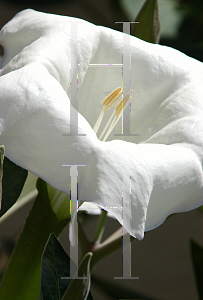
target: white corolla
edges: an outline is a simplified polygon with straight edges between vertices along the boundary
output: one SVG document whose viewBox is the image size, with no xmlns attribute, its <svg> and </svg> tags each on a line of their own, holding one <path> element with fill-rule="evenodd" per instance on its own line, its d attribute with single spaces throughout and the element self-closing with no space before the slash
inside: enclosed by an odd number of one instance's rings
<svg viewBox="0 0 203 300">
<path fill-rule="evenodd" d="M 0 42 L 4 48 L 4 55 L 0 68 L 0 144 L 5 145 L 5 155 L 17 164 L 37 175 L 56 188 L 66 193 L 70 193 L 70 169 L 61 165 L 86 165 L 78 168 L 78 200 L 92 202 L 112 213 L 131 235 L 139 239 L 143 238 L 144 232 L 160 225 L 170 214 L 194 209 L 203 203 L 203 175 L 202 171 L 203 121 L 203 67 L 201 63 L 171 48 L 147 43 L 131 36 L 130 49 L 131 60 L 130 79 L 130 89 L 123 87 L 122 69 L 123 33 L 91 24 L 80 19 L 43 13 L 32 10 L 26 10 L 17 14 L 0 32 Z M 130 135 L 115 136 L 122 133 L 122 112 L 125 107 L 130 108 Z M 71 105 L 72 97 L 77 99 L 78 113 Z"/>
</svg>

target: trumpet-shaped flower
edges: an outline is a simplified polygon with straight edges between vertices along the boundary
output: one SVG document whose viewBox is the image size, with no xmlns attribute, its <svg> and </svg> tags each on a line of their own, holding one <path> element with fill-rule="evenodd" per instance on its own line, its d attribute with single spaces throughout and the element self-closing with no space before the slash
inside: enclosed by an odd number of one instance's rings
<svg viewBox="0 0 203 300">
<path fill-rule="evenodd" d="M 70 184 L 69 169 L 61 165 L 87 165 L 78 169 L 78 200 L 92 202 L 112 213 L 118 220 L 134 237 L 142 239 L 145 231 L 150 230 L 161 224 L 169 214 L 194 209 L 203 203 L 202 147 L 203 143 L 203 68 L 201 63 L 171 48 L 147 43 L 131 36 L 130 50 L 131 56 L 131 90 L 122 90 L 122 66 L 123 34 L 110 29 L 94 25 L 79 19 L 42 13 L 31 10 L 25 10 L 16 15 L 0 32 L 0 42 L 5 49 L 0 71 L 0 143 L 5 145 L 6 156 L 17 164 L 34 173 L 59 190 L 70 193 Z M 122 109 L 131 100 L 130 125 L 131 133 L 140 135 L 122 136 L 114 136 L 122 132 Z M 74 92 L 78 100 L 78 116 L 70 101 Z M 71 114 L 79 117 L 71 121 Z"/>
</svg>

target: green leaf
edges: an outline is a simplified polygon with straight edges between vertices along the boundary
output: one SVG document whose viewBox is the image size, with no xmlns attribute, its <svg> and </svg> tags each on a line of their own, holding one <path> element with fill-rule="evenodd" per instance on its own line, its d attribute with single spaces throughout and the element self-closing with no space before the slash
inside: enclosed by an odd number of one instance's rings
<svg viewBox="0 0 203 300">
<path fill-rule="evenodd" d="M 41 286 L 41 293 L 44 300 L 60 300 L 65 292 L 71 281 L 71 279 L 61 279 L 61 277 L 70 277 L 70 258 L 64 250 L 62 246 L 53 233 L 52 233 L 47 244 L 42 260 Z"/>
<path fill-rule="evenodd" d="M 157 43 L 159 42 L 160 32 L 160 21 L 158 5 L 158 0 L 146 0 L 139 13 L 135 20 L 140 22 L 137 24 L 133 24 L 131 32 L 131 36 L 132 35 L 141 39 L 145 41 L 153 43 Z"/>
<path fill-rule="evenodd" d="M 41 285 L 41 293 L 43 300 L 61 300 L 64 294 L 71 282 L 71 279 L 61 279 L 61 277 L 70 277 L 70 257 L 65 251 L 60 243 L 53 233 L 50 236 L 50 237 L 43 255 L 42 262 Z M 93 300 L 93 299 L 90 293 L 87 300 Z M 76 270 L 76 264 L 75 266 L 75 272 Z"/>
<path fill-rule="evenodd" d="M 198 206 L 198 210 L 202 212 L 203 212 L 203 205 L 199 207 Z"/>
<path fill-rule="evenodd" d="M 52 209 L 56 215 L 59 221 L 70 217 L 70 196 L 67 194 L 58 190 L 51 186 L 47 183 L 47 189 Z"/>
<path fill-rule="evenodd" d="M 38 179 L 37 183 L 38 195 L 28 216 L 22 232 L 13 252 L 2 281 L 0 288 L 0 299 L 13 300 L 34 300 L 38 299 L 40 288 L 41 260 L 47 240 L 53 231 L 57 237 L 66 225 L 68 221 L 67 219 L 59 222 L 56 216 L 51 209 L 46 184 L 42 179 Z"/>
<path fill-rule="evenodd" d="M 192 240 L 190 242 L 191 253 L 194 270 L 195 273 L 196 283 L 199 295 L 199 299 L 203 299 L 203 247 L 202 247 Z"/>
<path fill-rule="evenodd" d="M 3 168 L 2 190 L 2 202 L 0 214 L 0 217 L 6 213 L 15 203 L 19 197 L 23 188 L 25 182 L 28 174 L 28 171 L 22 168 L 11 161 L 6 157 L 4 157 Z M 1 177 L 2 175 L 2 170 L 1 172 Z"/>
<path fill-rule="evenodd" d="M 90 289 L 91 280 L 90 273 L 90 262 L 92 257 L 92 253 L 90 252 L 83 257 L 83 259 L 80 264 L 78 270 L 78 276 L 84 278 L 80 279 L 73 279 L 70 284 L 63 298 L 63 300 L 73 300 L 71 299 L 78 300 L 87 300 L 85 299 L 91 300 L 92 296 L 90 294 L 88 298 L 88 296 Z"/>
</svg>

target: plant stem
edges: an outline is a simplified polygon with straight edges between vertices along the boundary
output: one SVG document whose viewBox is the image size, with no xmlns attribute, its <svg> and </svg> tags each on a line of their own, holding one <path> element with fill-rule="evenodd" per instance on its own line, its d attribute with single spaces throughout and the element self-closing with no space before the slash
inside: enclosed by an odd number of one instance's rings
<svg viewBox="0 0 203 300">
<path fill-rule="evenodd" d="M 107 216 L 107 211 L 106 211 L 102 209 L 102 213 L 101 213 L 97 227 L 95 233 L 94 238 L 94 242 L 96 243 L 100 243 L 100 242 L 102 238 L 105 226 L 105 224 Z"/>
<path fill-rule="evenodd" d="M 91 251 L 92 251 L 93 255 L 91 263 L 91 271 L 101 259 L 110 254 L 118 249 L 122 247 L 122 243 L 123 235 L 128 234 L 126 230 L 122 227 L 121 227 L 102 243 L 95 243 L 95 244 Z M 136 239 L 131 237 L 133 241 L 134 240 Z"/>
<path fill-rule="evenodd" d="M 94 244 L 94 242 L 90 242 L 87 237 L 83 229 L 81 224 L 80 223 L 79 221 L 78 223 L 78 240 L 80 245 L 81 251 L 82 252 L 81 255 L 81 260 L 85 255 L 86 253 L 90 252 Z"/>
</svg>

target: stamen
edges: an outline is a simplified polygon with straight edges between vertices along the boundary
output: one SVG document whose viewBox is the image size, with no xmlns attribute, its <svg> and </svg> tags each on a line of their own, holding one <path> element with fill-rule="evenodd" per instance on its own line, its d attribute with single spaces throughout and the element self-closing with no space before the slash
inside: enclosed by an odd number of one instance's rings
<svg viewBox="0 0 203 300">
<path fill-rule="evenodd" d="M 104 115 L 104 111 L 103 108 L 95 124 L 93 129 L 96 134 L 97 134 L 99 128 L 103 118 Z"/>
<path fill-rule="evenodd" d="M 115 106 L 116 114 L 116 116 L 119 116 L 121 113 L 123 108 L 124 108 L 128 101 L 132 92 L 134 91 L 132 89 L 129 94 L 128 92 L 123 99 Z"/>
<path fill-rule="evenodd" d="M 103 140 L 103 141 L 107 141 L 106 140 L 116 125 L 120 118 L 122 114 L 121 114 L 123 109 L 123 112 L 127 106 L 126 105 L 128 102 L 130 98 L 130 96 L 133 91 L 132 89 L 130 92 L 131 93 L 126 94 L 124 98 L 115 106 L 115 112 L 114 110 L 115 116 Z"/>
<path fill-rule="evenodd" d="M 112 131 L 115 126 L 115 124 L 114 126 L 117 117 L 115 116 L 106 134 L 103 140 L 101 141 L 106 141 L 106 140 Z"/>
<path fill-rule="evenodd" d="M 122 88 L 117 88 L 109 94 L 103 101 L 102 104 L 103 104 L 103 108 L 95 124 L 93 129 L 96 134 L 97 134 L 99 128 L 101 124 L 104 114 L 104 112 L 108 111 L 111 107 L 118 99 L 122 94 L 123 90 Z"/>
<path fill-rule="evenodd" d="M 109 125 L 112 119 L 115 114 L 115 110 L 114 110 L 111 116 L 104 129 L 99 137 L 99 140 L 101 140 Z"/>
<path fill-rule="evenodd" d="M 105 111 L 109 110 L 112 105 L 119 99 L 122 94 L 123 90 L 122 88 L 117 88 L 109 94 L 103 101 L 102 103 L 104 107 L 104 111 Z"/>
</svg>

